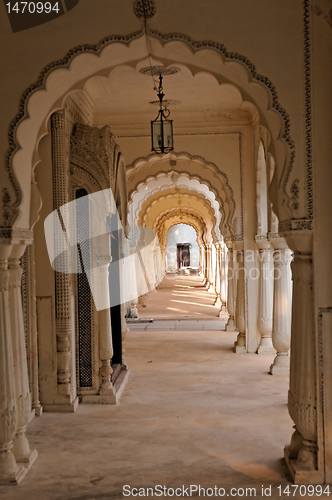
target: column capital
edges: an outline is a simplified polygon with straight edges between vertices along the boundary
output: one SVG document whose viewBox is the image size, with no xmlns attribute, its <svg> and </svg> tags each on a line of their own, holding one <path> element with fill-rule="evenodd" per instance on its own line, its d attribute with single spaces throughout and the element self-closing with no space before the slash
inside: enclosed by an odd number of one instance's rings
<svg viewBox="0 0 332 500">
<path fill-rule="evenodd" d="M 271 244 L 269 240 L 268 240 L 266 236 L 255 235 L 255 241 L 260 251 L 261 250 L 267 250 L 271 248 Z"/>
</svg>

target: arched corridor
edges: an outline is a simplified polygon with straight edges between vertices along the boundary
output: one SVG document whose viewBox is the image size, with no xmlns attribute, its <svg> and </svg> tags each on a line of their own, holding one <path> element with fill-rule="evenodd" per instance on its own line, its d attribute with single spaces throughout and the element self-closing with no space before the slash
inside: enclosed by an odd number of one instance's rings
<svg viewBox="0 0 332 500">
<path fill-rule="evenodd" d="M 26 499 L 43 493 L 46 499 L 122 497 L 121 484 L 150 485 L 152 481 L 219 482 L 221 476 L 231 486 L 266 484 L 329 484 L 332 480 L 332 344 L 331 340 L 332 276 L 328 231 L 332 216 L 328 166 L 332 152 L 329 129 L 330 80 L 320 69 L 330 72 L 330 27 L 325 26 L 328 16 L 310 0 L 261 7 L 261 0 L 211 0 L 211 9 L 199 0 L 190 2 L 142 0 L 82 1 L 66 16 L 52 21 L 53 30 L 38 26 L 7 41 L 8 25 L 1 25 L 4 51 L 4 108 L 0 131 L 1 170 L 0 289 L 0 489 L 11 500 L 24 493 Z M 157 106 L 169 132 L 155 126 Z M 45 50 L 38 58 L 29 46 Z M 24 480 L 22 490 L 9 489 Z M 166 137 L 169 148 L 161 148 Z"/>
</svg>

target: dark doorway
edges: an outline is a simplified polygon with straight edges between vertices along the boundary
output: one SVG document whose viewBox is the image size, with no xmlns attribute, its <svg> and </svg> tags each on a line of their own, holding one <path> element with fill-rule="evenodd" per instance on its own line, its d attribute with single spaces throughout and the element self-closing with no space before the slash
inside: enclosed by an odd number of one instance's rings
<svg viewBox="0 0 332 500">
<path fill-rule="evenodd" d="M 117 305 L 111 307 L 110 310 L 112 334 L 113 352 L 113 356 L 111 361 L 111 365 L 113 370 L 112 377 L 112 381 L 114 384 L 116 377 L 120 374 L 122 365 L 122 331 L 120 289 L 120 270 L 119 266 L 120 250 L 122 231 L 117 231 L 112 221 L 112 229 L 111 244 L 112 268 L 110 266 L 109 279 L 110 296 L 114 299 L 116 294 L 118 299 L 114 301 Z M 117 216 L 113 218 L 117 223 Z"/>
<path fill-rule="evenodd" d="M 188 243 L 183 243 L 185 244 L 177 244 L 177 259 L 178 269 L 180 269 L 184 267 L 189 267 L 190 265 L 190 246 L 192 246 Z"/>
</svg>

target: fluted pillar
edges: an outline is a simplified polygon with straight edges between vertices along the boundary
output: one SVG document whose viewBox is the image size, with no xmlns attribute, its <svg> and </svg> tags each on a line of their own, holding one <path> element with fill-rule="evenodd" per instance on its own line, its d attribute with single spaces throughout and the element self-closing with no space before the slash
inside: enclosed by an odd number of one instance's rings
<svg viewBox="0 0 332 500">
<path fill-rule="evenodd" d="M 11 251 L 11 245 L 0 246 L 0 484 L 18 484 L 23 478 L 27 471 L 26 467 L 18 466 L 12 451 L 14 437 L 16 433 L 18 416 L 15 383 L 13 356 L 13 350 L 11 334 L 11 326 L 9 302 L 9 294 L 8 290 L 9 286 L 8 257 Z"/>
<path fill-rule="evenodd" d="M 273 262 L 271 246 L 268 240 L 264 238 L 256 241 L 259 247 L 259 261 L 260 265 L 259 276 L 259 293 L 258 316 L 257 324 L 261 337 L 260 343 L 256 353 L 261 354 L 275 354 L 275 350 L 272 343 L 272 331 L 273 309 Z"/>
<path fill-rule="evenodd" d="M 73 402 L 70 364 L 72 355 L 71 350 L 72 323 L 71 304 L 71 275 L 61 272 L 55 272 L 56 302 L 56 327 L 57 349 L 57 378 L 58 404 L 67 406 L 68 411 L 76 410 L 77 404 L 77 399 Z M 59 208 L 68 203 L 69 187 L 69 158 L 68 160 L 69 148 L 68 138 L 66 135 L 66 129 L 65 110 L 61 110 L 52 114 L 51 119 L 52 141 L 53 185 L 53 191 L 54 209 L 60 214 Z M 59 255 L 59 268 L 63 269 L 67 269 L 68 259 L 67 254 L 62 246 L 64 243 L 62 239 L 55 238 L 56 254 Z M 64 208 L 61 211 L 61 219 L 65 228 L 69 225 L 69 216 Z"/>
<path fill-rule="evenodd" d="M 279 248 L 275 247 L 274 254 L 274 295 L 273 318 L 273 324 L 272 337 L 273 345 L 277 352 L 277 354 L 270 368 L 270 373 L 273 374 L 280 372 L 288 372 L 290 363 L 289 349 L 290 349 L 291 326 L 292 306 L 292 282 L 291 267 L 292 253 L 288 248 L 278 246 Z"/>
<path fill-rule="evenodd" d="M 292 264 L 293 290 L 292 321 L 290 370 L 290 384 L 288 402 L 289 413 L 295 425 L 295 431 L 292 437 L 291 444 L 285 448 L 285 459 L 296 483 L 316 484 L 317 478 L 317 435 L 316 358 L 313 293 L 313 275 L 312 254 L 295 252 Z"/>
<path fill-rule="evenodd" d="M 31 395 L 29 385 L 25 339 L 23 317 L 21 290 L 22 270 L 19 259 L 23 254 L 25 250 L 25 245 L 16 245 L 13 248 L 9 261 L 9 297 L 10 317 L 12 340 L 15 388 L 17 405 L 17 427 L 15 436 L 13 442 L 13 452 L 17 461 L 22 462 L 29 468 L 34 462 L 38 455 L 36 450 L 31 451 L 28 440 L 25 434 L 31 415 Z"/>
<path fill-rule="evenodd" d="M 227 306 L 229 317 L 226 326 L 226 331 L 233 332 L 237 331 L 235 325 L 235 285 L 236 281 L 234 269 L 234 257 L 233 246 L 229 245 L 227 257 L 228 257 L 228 268 L 227 279 L 228 283 L 227 290 Z"/>
<path fill-rule="evenodd" d="M 246 329 L 245 320 L 245 280 L 244 257 L 244 251 L 239 249 L 236 253 L 238 265 L 237 293 L 236 300 L 236 308 L 235 321 L 238 332 L 237 340 L 234 344 L 234 349 L 236 353 L 246 353 L 246 342 L 245 333 Z"/>
</svg>

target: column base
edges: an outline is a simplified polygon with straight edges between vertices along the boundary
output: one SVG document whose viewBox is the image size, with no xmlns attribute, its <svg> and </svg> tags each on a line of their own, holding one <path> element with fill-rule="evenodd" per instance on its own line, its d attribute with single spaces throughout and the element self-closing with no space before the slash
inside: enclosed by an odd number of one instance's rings
<svg viewBox="0 0 332 500">
<path fill-rule="evenodd" d="M 18 464 L 22 465 L 29 470 L 35 462 L 38 456 L 38 453 L 36 449 L 33 449 L 28 457 L 19 458 L 21 457 L 15 457 Z"/>
<path fill-rule="evenodd" d="M 225 330 L 228 332 L 237 332 L 236 325 L 235 327 L 234 319 L 229 317 L 229 318 L 226 325 Z"/>
<path fill-rule="evenodd" d="M 259 354 L 274 355 L 276 352 L 274 348 L 272 347 L 259 346 L 257 349 L 256 353 Z"/>
<path fill-rule="evenodd" d="M 221 307 L 222 305 L 222 303 L 219 297 L 218 298 L 218 294 L 217 297 L 216 297 L 213 305 L 216 306 Z"/>
<path fill-rule="evenodd" d="M 289 373 L 290 367 L 290 359 L 289 355 L 285 356 L 283 356 L 277 355 L 274 360 L 270 367 L 269 373 L 272 375 L 274 374 L 281 373 Z"/>
<path fill-rule="evenodd" d="M 69 413 L 73 412 L 72 413 L 76 411 L 78 406 L 78 397 L 76 397 L 74 401 L 72 403 L 58 404 L 57 403 L 53 404 L 49 404 L 43 405 L 43 410 L 46 412 L 50 412 Z"/>
<path fill-rule="evenodd" d="M 18 466 L 16 462 L 15 458 L 13 454 L 9 449 L 7 451 L 0 453 L 0 485 L 18 485 L 22 480 L 28 472 L 28 468 L 22 466 Z"/>
<path fill-rule="evenodd" d="M 296 459 L 290 459 L 288 452 L 287 447 L 285 447 L 284 452 L 284 458 L 289 471 L 295 484 L 305 484 L 303 485 L 310 484 L 315 485 L 324 484 L 324 474 L 317 470 L 302 470 L 298 467 L 296 463 Z"/>
<path fill-rule="evenodd" d="M 35 414 L 35 416 L 39 416 L 38 417 L 42 415 L 43 411 L 43 408 L 40 404 L 39 406 L 34 408 Z"/>
<path fill-rule="evenodd" d="M 9 476 L 8 479 L 3 478 L 2 480 L 0 477 L 0 486 L 3 485 L 3 486 L 7 485 L 19 485 L 29 470 L 25 467 L 21 466 L 22 467 L 18 467 L 18 470 L 16 474 L 12 476 Z"/>
<path fill-rule="evenodd" d="M 247 353 L 246 347 L 244 346 L 240 346 L 238 345 L 238 341 L 235 341 L 234 344 L 234 352 L 237 354 L 242 354 Z"/>
<path fill-rule="evenodd" d="M 218 316 L 219 318 L 223 318 L 225 321 L 228 317 L 228 313 L 227 311 L 223 311 L 222 308 L 219 311 Z"/>
<path fill-rule="evenodd" d="M 272 337 L 270 336 L 262 336 L 260 342 L 260 344 L 256 352 L 258 354 L 264 354 L 275 355 L 276 353 L 276 351 L 273 346 L 272 341 Z"/>
<path fill-rule="evenodd" d="M 115 393 L 111 394 L 106 394 L 101 393 L 96 395 L 86 395 L 82 396 L 82 403 L 87 404 L 96 404 L 113 405 L 119 404 L 120 399 L 124 389 L 128 381 L 129 377 L 129 373 L 130 373 L 128 369 L 122 369 L 121 373 L 116 380 L 115 384 L 113 388 Z"/>
</svg>

